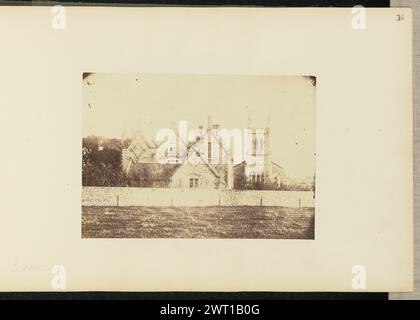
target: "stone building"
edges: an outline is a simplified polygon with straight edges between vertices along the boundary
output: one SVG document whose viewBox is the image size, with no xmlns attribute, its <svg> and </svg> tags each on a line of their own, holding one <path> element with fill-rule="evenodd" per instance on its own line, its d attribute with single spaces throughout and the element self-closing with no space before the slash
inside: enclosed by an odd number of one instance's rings
<svg viewBox="0 0 420 320">
<path fill-rule="evenodd" d="M 128 147 L 122 150 L 122 166 L 124 171 L 129 178 L 132 186 L 145 187 L 184 188 L 225 189 L 234 189 L 240 179 L 252 182 L 281 184 L 285 177 L 283 168 L 271 161 L 270 136 L 269 122 L 265 128 L 251 128 L 251 120 L 248 121 L 248 131 L 251 145 L 247 150 L 244 161 L 234 164 L 233 153 L 231 149 L 227 150 L 220 136 L 213 136 L 221 126 L 212 123 L 209 116 L 206 130 L 199 126 L 201 134 L 195 141 L 186 143 L 180 139 L 179 134 L 175 131 L 178 139 L 176 144 L 170 145 L 165 155 L 165 162 L 160 161 L 158 152 L 159 144 L 152 140 L 146 139 L 140 129 L 135 131 Z M 197 165 L 184 160 L 191 156 L 195 156 L 200 160 Z M 258 156 L 263 160 L 257 164 L 245 160 Z M 207 145 L 203 153 L 203 143 Z M 228 161 L 214 161 L 224 159 Z"/>
<path fill-rule="evenodd" d="M 135 130 L 129 146 L 122 150 L 122 166 L 133 186 L 152 187 L 181 188 L 200 188 L 223 189 L 233 189 L 233 164 L 212 164 L 211 158 L 205 157 L 198 147 L 199 139 L 194 142 L 183 145 L 186 154 L 180 154 L 180 150 L 181 146 L 184 142 L 179 138 L 176 145 L 170 146 L 166 154 L 167 162 L 160 164 L 158 150 L 159 144 L 154 141 L 150 141 L 145 138 L 140 130 Z M 192 164 L 187 161 L 183 161 L 180 159 L 186 159 L 192 154 L 197 155 L 201 161 L 197 164 Z M 230 172 L 230 179 L 227 173 Z"/>
</svg>

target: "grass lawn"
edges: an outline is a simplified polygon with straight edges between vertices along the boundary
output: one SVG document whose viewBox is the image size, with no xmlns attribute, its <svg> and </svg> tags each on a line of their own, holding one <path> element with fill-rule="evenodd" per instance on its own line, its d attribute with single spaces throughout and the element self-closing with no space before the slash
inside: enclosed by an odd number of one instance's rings
<svg viewBox="0 0 420 320">
<path fill-rule="evenodd" d="M 261 207 L 257 206 L 240 206 L 230 207 L 217 206 L 213 207 L 82 207 L 82 238 L 232 238 L 265 239 L 314 239 L 314 208 Z"/>
</svg>

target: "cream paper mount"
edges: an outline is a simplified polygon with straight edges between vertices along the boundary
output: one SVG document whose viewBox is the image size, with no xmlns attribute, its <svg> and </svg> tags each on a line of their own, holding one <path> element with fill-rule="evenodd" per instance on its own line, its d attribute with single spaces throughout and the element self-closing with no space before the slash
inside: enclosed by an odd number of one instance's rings
<svg viewBox="0 0 420 320">
<path fill-rule="evenodd" d="M 3 146 L 1 185 L 2 189 L 0 287 L 4 291 L 411 291 L 413 271 L 412 216 L 412 31 L 411 10 L 402 8 L 373 9 L 172 8 L 1 7 L 0 14 L 1 61 L 0 94 Z M 203 161 L 196 165 L 182 162 L 177 142 L 173 158 L 169 156 L 168 134 L 157 142 L 160 129 L 173 129 L 176 137 L 180 121 L 187 121 L 189 129 L 235 128 L 251 130 L 249 155 L 262 154 L 262 166 L 235 161 L 230 147 L 226 148 L 227 162 L 213 164 L 205 151 L 195 150 L 197 140 L 187 138 L 184 146 Z M 155 155 L 162 150 L 165 162 L 160 163 Z"/>
</svg>

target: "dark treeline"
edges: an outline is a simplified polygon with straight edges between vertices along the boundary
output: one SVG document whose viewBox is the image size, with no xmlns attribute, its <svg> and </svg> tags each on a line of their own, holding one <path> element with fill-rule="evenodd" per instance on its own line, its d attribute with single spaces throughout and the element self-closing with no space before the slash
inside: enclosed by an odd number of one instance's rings
<svg viewBox="0 0 420 320">
<path fill-rule="evenodd" d="M 104 139 L 100 137 L 90 136 L 83 139 L 82 186 L 128 186 L 127 178 L 124 173 L 121 164 L 121 155 L 123 144 L 120 139 Z"/>
<path fill-rule="evenodd" d="M 239 190 L 266 190 L 289 191 L 314 191 L 314 183 L 310 184 L 300 184 L 291 182 L 286 179 L 281 183 L 270 181 L 253 181 L 247 178 L 245 174 L 244 167 L 240 167 L 240 168 L 236 170 L 234 178 L 234 189 Z"/>
</svg>

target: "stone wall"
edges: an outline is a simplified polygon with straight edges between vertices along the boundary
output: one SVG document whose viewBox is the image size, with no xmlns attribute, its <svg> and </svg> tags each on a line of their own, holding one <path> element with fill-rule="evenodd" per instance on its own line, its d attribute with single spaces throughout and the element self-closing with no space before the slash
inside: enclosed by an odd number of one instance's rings
<svg viewBox="0 0 420 320">
<path fill-rule="evenodd" d="M 280 191 L 246 190 L 242 191 L 234 190 L 222 190 L 194 189 L 140 188 L 116 187 L 82 187 L 82 206 L 216 206 L 220 205 L 225 206 L 274 206 L 297 207 L 314 207 L 315 203 L 313 196 L 313 192 L 307 191 Z"/>
</svg>

